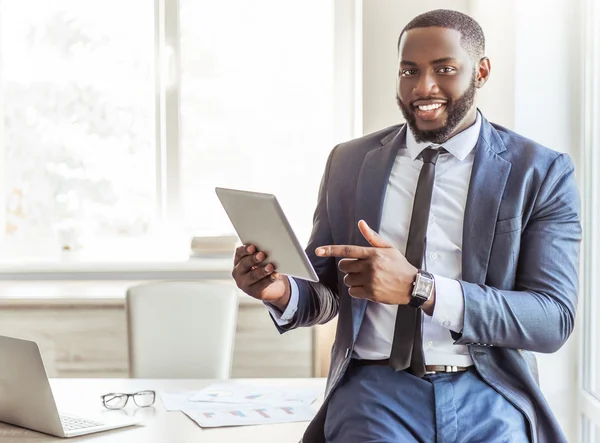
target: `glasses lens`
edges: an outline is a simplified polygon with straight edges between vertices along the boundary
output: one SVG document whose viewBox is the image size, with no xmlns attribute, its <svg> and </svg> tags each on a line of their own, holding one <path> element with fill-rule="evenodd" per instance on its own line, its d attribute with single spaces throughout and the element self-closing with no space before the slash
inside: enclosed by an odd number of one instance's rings
<svg viewBox="0 0 600 443">
<path fill-rule="evenodd" d="M 103 397 L 103 401 L 106 408 L 111 409 L 118 409 L 122 408 L 126 405 L 128 397 L 124 394 L 108 394 Z"/>
<path fill-rule="evenodd" d="M 142 391 L 135 394 L 134 395 L 134 400 L 137 406 L 142 407 L 147 407 L 153 405 L 155 401 L 155 392 L 153 391 Z"/>
</svg>

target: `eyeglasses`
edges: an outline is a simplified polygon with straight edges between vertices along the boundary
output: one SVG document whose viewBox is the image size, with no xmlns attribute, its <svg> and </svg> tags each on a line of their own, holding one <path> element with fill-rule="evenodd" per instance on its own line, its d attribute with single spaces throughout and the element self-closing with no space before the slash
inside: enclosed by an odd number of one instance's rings
<svg viewBox="0 0 600 443">
<path fill-rule="evenodd" d="M 134 403 L 139 407 L 148 407 L 154 404 L 156 395 L 155 391 L 148 390 L 146 391 L 140 391 L 132 394 L 126 393 L 111 393 L 101 396 L 104 407 L 108 409 L 121 409 L 125 407 L 130 397 L 133 397 Z"/>
</svg>

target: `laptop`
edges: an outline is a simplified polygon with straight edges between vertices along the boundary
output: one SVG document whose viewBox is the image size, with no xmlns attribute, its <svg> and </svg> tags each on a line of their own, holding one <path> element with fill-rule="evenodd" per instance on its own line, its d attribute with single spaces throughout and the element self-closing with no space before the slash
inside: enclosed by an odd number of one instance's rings
<svg viewBox="0 0 600 443">
<path fill-rule="evenodd" d="M 32 341 L 9 337 L 0 335 L 0 421 L 25 428 L 60 437 L 73 437 L 138 424 L 138 421 L 125 417 L 110 417 L 110 421 L 77 416 L 63 413 L 58 411 L 38 345 Z"/>
</svg>

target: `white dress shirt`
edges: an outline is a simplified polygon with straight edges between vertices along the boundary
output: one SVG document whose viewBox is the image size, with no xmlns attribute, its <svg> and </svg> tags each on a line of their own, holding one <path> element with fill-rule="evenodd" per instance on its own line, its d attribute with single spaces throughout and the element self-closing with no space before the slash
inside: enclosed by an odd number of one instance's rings
<svg viewBox="0 0 600 443">
<path fill-rule="evenodd" d="M 423 162 L 417 158 L 424 148 L 442 146 L 449 154 L 440 155 L 436 164 L 434 185 L 427 234 L 427 243 L 423 268 L 434 275 L 436 290 L 435 308 L 432 316 L 422 315 L 423 348 L 426 365 L 439 365 L 469 366 L 473 364 L 465 345 L 455 345 L 449 330 L 460 332 L 463 326 L 464 304 L 462 289 L 458 281 L 462 278 L 462 241 L 464 213 L 475 152 L 474 148 L 477 142 L 481 127 L 481 118 L 478 112 L 476 122 L 470 127 L 440 145 L 417 143 L 409 127 L 406 132 L 406 149 L 400 149 L 393 165 L 386 191 L 379 234 L 401 251 L 405 251 L 417 181 Z M 397 306 L 369 302 L 351 357 L 362 359 L 385 359 L 390 356 L 397 310 Z M 267 304 L 274 319 L 281 325 L 288 323 L 297 310 L 299 288 L 291 277 L 291 298 L 283 315 Z"/>
</svg>

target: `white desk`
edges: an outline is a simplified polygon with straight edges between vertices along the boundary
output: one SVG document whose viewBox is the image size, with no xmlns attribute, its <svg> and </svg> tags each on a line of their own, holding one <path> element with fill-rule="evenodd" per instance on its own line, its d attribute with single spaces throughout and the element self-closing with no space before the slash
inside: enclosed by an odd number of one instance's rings
<svg viewBox="0 0 600 443">
<path fill-rule="evenodd" d="M 203 429 L 181 412 L 167 412 L 158 397 L 154 406 L 149 408 L 135 408 L 130 398 L 126 409 L 118 411 L 107 411 L 101 406 L 100 395 L 111 392 L 125 392 L 132 393 L 140 390 L 151 389 L 156 391 L 187 390 L 198 390 L 210 384 L 212 380 L 154 380 L 132 379 L 52 379 L 51 382 L 59 410 L 76 414 L 82 414 L 86 411 L 93 412 L 102 411 L 103 414 L 124 414 L 141 418 L 144 425 L 108 431 L 75 438 L 67 440 L 0 423 L 0 443 L 39 443 L 63 441 L 105 443 L 229 443 L 275 443 L 298 442 L 309 422 L 269 425 Z M 324 390 L 326 379 L 317 378 L 313 379 L 257 379 L 251 381 L 256 383 L 281 384 L 293 383 L 302 386 L 318 387 Z"/>
</svg>

